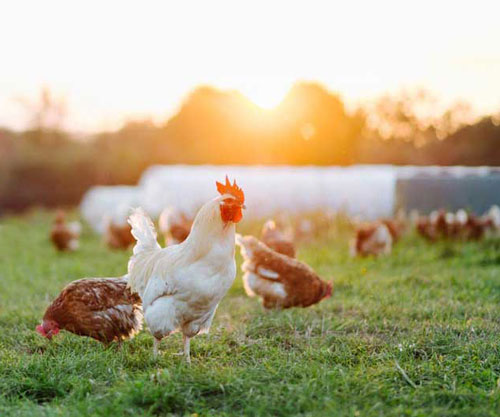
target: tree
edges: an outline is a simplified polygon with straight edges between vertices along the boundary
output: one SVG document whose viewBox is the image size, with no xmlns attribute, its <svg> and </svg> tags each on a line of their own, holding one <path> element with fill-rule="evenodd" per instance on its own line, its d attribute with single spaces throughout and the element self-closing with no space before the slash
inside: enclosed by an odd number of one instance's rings
<svg viewBox="0 0 500 417">
<path fill-rule="evenodd" d="M 67 139 L 63 131 L 64 121 L 67 115 L 67 105 L 64 97 L 56 97 L 46 85 L 40 91 L 38 98 L 34 100 L 30 100 L 23 98 L 18 100 L 28 114 L 29 124 L 28 137 L 34 141 L 42 145 L 50 145 L 59 144 Z"/>
</svg>

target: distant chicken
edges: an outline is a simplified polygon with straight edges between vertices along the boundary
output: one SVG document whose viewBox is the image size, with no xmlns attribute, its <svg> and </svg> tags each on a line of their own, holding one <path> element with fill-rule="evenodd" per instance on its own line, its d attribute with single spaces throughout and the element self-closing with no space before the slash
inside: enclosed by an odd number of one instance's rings
<svg viewBox="0 0 500 417">
<path fill-rule="evenodd" d="M 75 281 L 67 285 L 47 309 L 43 317 L 42 324 L 36 327 L 36 332 L 49 339 L 63 330 L 82 336 L 88 336 L 106 344 L 115 341 L 120 341 L 132 337 L 141 330 L 143 317 L 140 296 L 131 293 L 127 286 L 127 278 L 88 278 Z"/>
<path fill-rule="evenodd" d="M 307 265 L 297 260 L 275 252 L 253 236 L 237 236 L 236 240 L 241 249 L 241 253 L 244 259 L 242 267 L 244 274 L 243 280 L 246 293 L 251 297 L 256 295 L 262 298 L 263 306 L 268 309 L 275 308 L 306 307 L 317 303 L 326 298 L 331 297 L 333 285 L 324 281 Z"/>
<path fill-rule="evenodd" d="M 77 249 L 79 245 L 79 239 L 81 230 L 81 226 L 79 222 L 74 222 L 66 223 L 65 215 L 64 211 L 58 211 L 51 230 L 50 238 L 55 247 L 60 251 L 73 251 Z"/>
<path fill-rule="evenodd" d="M 446 237 L 450 235 L 451 226 L 452 222 L 451 223 L 449 216 L 447 219 L 447 212 L 443 209 L 431 212 L 429 216 L 429 220 L 436 230 L 440 237 Z"/>
<path fill-rule="evenodd" d="M 488 229 L 492 228 L 492 223 L 491 219 L 485 218 L 487 219 L 480 218 L 473 215 L 469 214 L 465 223 L 462 234 L 465 240 L 481 240 L 485 235 Z"/>
<path fill-rule="evenodd" d="M 408 216 L 409 224 L 415 227 L 420 219 L 422 218 L 420 215 L 419 211 L 415 209 L 412 209 L 409 214 Z"/>
<path fill-rule="evenodd" d="M 392 238 L 393 244 L 397 243 L 401 238 L 404 233 L 405 229 L 405 225 L 403 221 L 401 220 L 387 218 L 381 220 L 381 223 L 385 225 L 388 229 L 390 233 Z"/>
<path fill-rule="evenodd" d="M 376 223 L 374 224 L 368 225 L 357 229 L 355 237 L 351 242 L 350 251 L 352 256 L 359 256 L 363 257 L 371 255 L 378 256 L 391 254 L 393 243 L 393 238 L 388 227 L 383 223 Z"/>
<path fill-rule="evenodd" d="M 487 215 L 482 217 L 478 217 L 472 214 L 468 213 L 464 209 L 459 210 L 455 213 L 446 211 L 442 209 L 433 212 L 427 217 L 421 217 L 418 222 L 416 228 L 418 233 L 428 240 L 434 242 L 439 239 L 462 240 L 468 241 L 471 240 L 479 240 L 483 238 L 489 230 L 494 230 L 494 223 L 492 218 Z"/>
<path fill-rule="evenodd" d="M 193 221 L 184 213 L 172 207 L 167 207 L 161 214 L 159 218 L 159 229 L 165 239 L 166 246 L 182 243 L 189 235 Z"/>
<path fill-rule="evenodd" d="M 416 222 L 416 229 L 418 234 L 419 234 L 427 240 L 431 242 L 435 242 L 439 238 L 439 234 L 435 226 L 428 217 L 423 216 L 418 218 Z"/>
<path fill-rule="evenodd" d="M 500 231 L 500 207 L 496 205 L 495 205 L 490 208 L 490 209 L 486 215 L 487 218 L 490 219 L 492 227 L 495 231 Z"/>
<path fill-rule="evenodd" d="M 291 237 L 286 235 L 285 231 L 281 230 L 277 225 L 275 221 L 269 220 L 264 224 L 261 235 L 261 239 L 263 243 L 273 250 L 281 254 L 294 258 L 296 254 L 295 246 Z"/>
<path fill-rule="evenodd" d="M 307 218 L 298 218 L 296 223 L 294 236 L 299 240 L 303 240 L 305 241 L 313 239 L 317 232 L 317 230 L 314 223 L 311 219 Z"/>
<path fill-rule="evenodd" d="M 136 242 L 131 232 L 131 227 L 128 223 L 121 224 L 117 224 L 110 219 L 105 230 L 104 240 L 108 247 L 112 249 L 117 249 L 126 250 Z"/>
<path fill-rule="evenodd" d="M 485 222 L 487 230 L 489 236 L 496 236 L 500 235 L 500 209 L 497 205 L 495 205 L 490 208 L 490 210 L 480 218 Z"/>
</svg>

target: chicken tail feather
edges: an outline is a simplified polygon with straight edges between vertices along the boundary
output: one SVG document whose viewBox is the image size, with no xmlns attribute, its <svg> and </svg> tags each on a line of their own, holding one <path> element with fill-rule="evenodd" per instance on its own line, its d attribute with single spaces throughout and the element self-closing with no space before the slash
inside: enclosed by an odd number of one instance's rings
<svg viewBox="0 0 500 417">
<path fill-rule="evenodd" d="M 151 218 L 147 215 L 143 209 L 139 207 L 133 210 L 132 214 L 129 217 L 128 222 L 132 228 L 131 233 L 137 241 L 133 249 L 134 255 L 147 251 L 151 251 L 161 248 L 157 241 L 157 233 Z"/>
</svg>

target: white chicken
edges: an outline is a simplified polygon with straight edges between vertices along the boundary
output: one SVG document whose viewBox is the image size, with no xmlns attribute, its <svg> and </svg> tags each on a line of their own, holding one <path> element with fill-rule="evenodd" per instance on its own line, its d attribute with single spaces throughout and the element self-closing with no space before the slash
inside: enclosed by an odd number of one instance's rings
<svg viewBox="0 0 500 417">
<path fill-rule="evenodd" d="M 166 246 L 182 243 L 187 237 L 189 235 L 192 224 L 192 217 L 191 219 L 183 212 L 170 205 L 161 212 L 158 223 L 160 232 L 164 237 Z"/>
<path fill-rule="evenodd" d="M 137 292 L 143 300 L 144 318 L 154 338 L 154 356 L 158 356 L 158 346 L 162 338 L 178 331 L 182 331 L 184 343 L 184 353 L 186 360 L 190 363 L 190 339 L 200 333 L 208 332 L 219 303 L 231 286 L 236 276 L 235 251 L 235 224 L 241 220 L 244 206 L 244 193 L 235 183 L 230 184 L 226 176 L 226 184 L 217 183 L 217 189 L 221 195 L 203 205 L 196 216 L 189 237 L 180 244 L 161 248 L 157 242 L 157 236 L 152 221 L 141 209 L 137 209 L 129 218 L 133 234 L 137 241 L 133 255 L 129 262 L 129 285 L 132 291 Z"/>
</svg>

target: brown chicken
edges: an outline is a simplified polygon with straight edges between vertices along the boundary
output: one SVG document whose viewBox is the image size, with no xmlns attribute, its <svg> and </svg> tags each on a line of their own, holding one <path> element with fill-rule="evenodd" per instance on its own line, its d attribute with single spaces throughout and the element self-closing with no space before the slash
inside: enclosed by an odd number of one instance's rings
<svg viewBox="0 0 500 417">
<path fill-rule="evenodd" d="M 416 223 L 416 229 L 419 234 L 427 240 L 431 242 L 434 242 L 440 239 L 457 238 L 460 232 L 461 226 L 455 215 L 447 212 L 443 209 L 432 211 L 429 216 L 423 216 L 419 217 Z"/>
<path fill-rule="evenodd" d="M 79 245 L 79 240 L 81 227 L 79 222 L 75 222 L 67 223 L 65 214 L 62 210 L 57 212 L 50 234 L 50 239 L 58 251 L 73 251 L 77 249 Z"/>
<path fill-rule="evenodd" d="M 393 245 L 399 241 L 404 233 L 405 229 L 405 225 L 403 221 L 395 219 L 385 218 L 380 221 L 380 222 L 386 226 L 391 234 L 392 240 Z"/>
<path fill-rule="evenodd" d="M 314 239 L 317 234 L 317 230 L 316 226 L 312 220 L 312 219 L 304 217 L 299 217 L 296 221 L 294 235 L 297 240 L 302 241 L 309 241 Z"/>
<path fill-rule="evenodd" d="M 392 250 L 393 240 L 390 230 L 384 223 L 376 223 L 363 226 L 357 229 L 354 239 L 350 242 L 350 252 L 352 257 L 359 256 L 364 257 L 372 255 L 375 256 L 386 255 L 390 254 Z"/>
<path fill-rule="evenodd" d="M 268 309 L 273 308 L 307 307 L 331 296 L 333 287 L 332 283 L 325 282 L 307 265 L 297 260 L 278 253 L 269 248 L 253 236 L 243 236 L 237 235 L 236 243 L 240 246 L 242 255 L 245 261 L 242 266 L 244 274 L 243 280 L 246 293 L 251 297 L 256 295 L 262 298 L 263 306 Z"/>
<path fill-rule="evenodd" d="M 281 254 L 294 258 L 296 254 L 295 246 L 291 238 L 287 236 L 285 232 L 278 227 L 275 221 L 269 220 L 264 224 L 261 235 L 261 239 L 263 243 L 273 250 Z"/>
<path fill-rule="evenodd" d="M 418 219 L 416 223 L 416 229 L 419 234 L 427 240 L 431 242 L 435 242 L 439 238 L 439 234 L 436 228 L 432 223 L 428 217 L 423 216 Z"/>
<path fill-rule="evenodd" d="M 117 249 L 126 250 L 135 243 L 135 239 L 132 235 L 130 225 L 126 223 L 124 224 L 115 224 L 113 221 L 109 221 L 106 230 L 104 237 L 104 240 L 108 247 L 112 249 Z"/>
<path fill-rule="evenodd" d="M 67 285 L 47 309 L 43 317 L 42 324 L 36 327 L 36 331 L 43 336 L 50 339 L 62 329 L 78 335 L 91 337 L 106 344 L 115 341 L 120 341 L 132 337 L 141 330 L 143 316 L 140 296 L 131 293 L 127 286 L 127 278 L 88 278 L 75 281 Z"/>
<path fill-rule="evenodd" d="M 480 218 L 470 214 L 467 216 L 467 220 L 464 226 L 462 234 L 466 240 L 481 240 L 485 236 L 487 231 L 493 228 L 493 223 L 491 219 L 485 218 Z"/>
<path fill-rule="evenodd" d="M 159 220 L 159 228 L 164 237 L 166 246 L 182 243 L 189 235 L 192 227 L 193 219 L 189 218 L 186 214 L 172 207 L 167 207 L 161 214 Z"/>
<path fill-rule="evenodd" d="M 457 213 L 447 212 L 441 208 L 441 210 L 432 212 L 428 217 L 421 217 L 417 223 L 416 228 L 419 234 L 428 240 L 434 242 L 439 239 L 462 240 L 479 240 L 483 238 L 489 230 L 492 230 L 494 226 L 492 219 L 486 216 L 478 217 L 463 210 L 458 210 Z"/>
<path fill-rule="evenodd" d="M 429 219 L 431 223 L 440 237 L 447 237 L 451 234 L 452 226 L 452 222 L 447 217 L 447 212 L 443 209 L 437 210 L 439 211 L 434 211 L 429 215 Z"/>
</svg>

